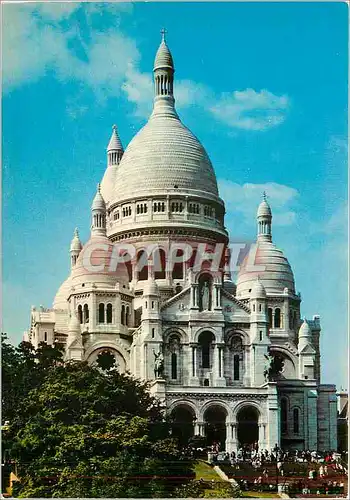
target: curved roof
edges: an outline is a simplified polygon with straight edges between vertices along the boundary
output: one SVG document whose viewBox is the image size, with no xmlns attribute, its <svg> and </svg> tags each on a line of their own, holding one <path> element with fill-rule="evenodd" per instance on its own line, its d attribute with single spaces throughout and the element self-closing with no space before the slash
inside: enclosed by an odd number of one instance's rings
<svg viewBox="0 0 350 500">
<path fill-rule="evenodd" d="M 164 39 L 164 37 L 157 51 L 154 63 L 154 70 L 156 69 L 165 68 L 169 68 L 174 69 L 174 65 L 172 56 L 170 51 Z"/>
<path fill-rule="evenodd" d="M 218 188 L 215 173 L 208 155 L 199 141 L 181 122 L 179 118 L 163 113 L 155 113 L 129 144 L 118 167 L 115 183 L 114 201 L 118 201 L 136 196 L 149 195 L 166 192 L 189 191 L 218 196 Z"/>
<path fill-rule="evenodd" d="M 71 291 L 72 283 L 72 281 L 71 274 L 62 284 L 58 290 L 55 296 L 53 303 L 53 308 L 56 309 L 61 309 L 68 310 L 68 301 L 67 301 Z"/>
<path fill-rule="evenodd" d="M 257 245 L 252 247 L 242 263 L 238 274 L 237 285 L 237 298 L 248 298 L 258 276 L 267 294 L 280 293 L 287 287 L 291 293 L 295 293 L 295 286 L 293 273 L 290 265 L 287 259 L 281 250 L 276 247 L 272 242 L 264 241 L 258 241 Z"/>
<path fill-rule="evenodd" d="M 90 238 L 83 248 L 72 271 L 72 287 L 83 286 L 92 284 L 98 287 L 110 287 L 114 288 L 117 282 L 128 286 L 129 280 L 128 272 L 125 263 L 118 261 L 116 271 L 113 258 L 112 260 L 113 245 L 106 236 L 98 235 Z"/>
<path fill-rule="evenodd" d="M 272 217 L 272 214 L 271 209 L 269 205 L 265 199 L 260 203 L 260 204 L 258 208 L 257 215 L 257 217 L 261 217 L 265 216 Z"/>
</svg>

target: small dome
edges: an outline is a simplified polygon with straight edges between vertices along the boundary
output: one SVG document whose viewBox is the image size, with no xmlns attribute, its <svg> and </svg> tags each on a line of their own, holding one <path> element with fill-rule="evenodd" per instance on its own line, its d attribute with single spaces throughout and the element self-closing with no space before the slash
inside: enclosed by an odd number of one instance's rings
<svg viewBox="0 0 350 500">
<path fill-rule="evenodd" d="M 267 217 L 272 217 L 272 214 L 271 209 L 269 205 L 265 199 L 260 203 L 260 204 L 258 208 L 257 215 L 257 217 L 264 217 L 269 216 Z"/>
<path fill-rule="evenodd" d="M 159 294 L 159 289 L 154 279 L 148 279 L 143 289 L 143 295 L 146 296 L 158 296 Z"/>
<path fill-rule="evenodd" d="M 98 184 L 97 191 L 91 207 L 92 210 L 106 210 L 106 205 L 104 200 L 101 194 L 101 191 L 100 184 Z"/>
<path fill-rule="evenodd" d="M 92 236 L 84 246 L 80 253 L 75 266 L 72 271 L 72 285 L 78 288 L 93 285 L 99 287 L 115 288 L 116 282 L 125 285 L 128 289 L 129 277 L 126 265 L 122 262 L 117 262 L 117 267 L 115 270 L 114 259 L 112 259 L 113 245 L 106 236 L 99 235 Z"/>
<path fill-rule="evenodd" d="M 164 39 L 163 39 L 157 51 L 154 63 L 154 70 L 164 68 L 169 68 L 174 69 L 174 65 L 172 56 L 168 47 Z"/>
<path fill-rule="evenodd" d="M 82 248 L 82 244 L 79 237 L 79 233 L 77 228 L 76 227 L 74 234 L 74 236 L 71 242 L 70 249 L 70 251 L 80 251 Z"/>
<path fill-rule="evenodd" d="M 260 299 L 266 298 L 266 291 L 262 283 L 259 278 L 258 278 L 253 285 L 251 291 L 250 298 L 253 299 Z"/>
<path fill-rule="evenodd" d="M 107 149 L 108 153 L 110 151 L 119 150 L 123 151 L 123 147 L 121 141 L 117 132 L 117 128 L 116 125 L 113 125 L 113 129 L 112 133 Z"/>
<path fill-rule="evenodd" d="M 291 293 L 295 295 L 295 288 L 293 272 L 289 263 L 282 251 L 275 246 L 272 242 L 264 241 L 259 241 L 257 245 L 252 247 L 240 266 L 237 282 L 237 298 L 249 298 L 255 282 L 258 276 L 265 289 L 267 294 L 282 293 L 287 287 Z"/>
<path fill-rule="evenodd" d="M 305 318 L 299 330 L 299 338 L 312 337 L 312 332 L 310 327 L 306 319 Z"/>
<path fill-rule="evenodd" d="M 53 302 L 53 308 L 56 309 L 68 310 L 68 298 L 71 292 L 72 282 L 71 276 L 69 276 L 62 284 L 57 292 Z"/>
</svg>

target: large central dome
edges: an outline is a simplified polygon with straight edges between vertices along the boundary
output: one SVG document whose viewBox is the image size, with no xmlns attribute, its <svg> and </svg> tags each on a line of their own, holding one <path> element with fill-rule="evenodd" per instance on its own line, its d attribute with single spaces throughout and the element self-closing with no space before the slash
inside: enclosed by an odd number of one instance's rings
<svg viewBox="0 0 350 500">
<path fill-rule="evenodd" d="M 210 160 L 205 150 L 199 141 L 181 122 L 175 110 L 173 92 L 173 80 L 174 68 L 172 56 L 163 38 L 156 56 L 154 66 L 155 99 L 153 112 L 148 122 L 131 141 L 126 150 L 118 167 L 115 182 L 114 194 L 112 204 L 129 200 L 136 196 L 164 194 L 177 192 L 186 193 L 216 200 L 218 199 L 218 189 L 215 174 Z"/>
<path fill-rule="evenodd" d="M 198 140 L 181 122 L 177 117 L 165 114 L 154 113 L 148 122 L 134 138 L 130 143 L 125 152 L 119 166 L 116 178 L 115 195 L 118 201 L 133 197 L 144 192 L 148 195 L 177 190 L 182 191 L 198 191 L 198 194 L 206 195 L 211 194 L 218 197 L 218 189 L 215 174 L 208 155 Z"/>
</svg>

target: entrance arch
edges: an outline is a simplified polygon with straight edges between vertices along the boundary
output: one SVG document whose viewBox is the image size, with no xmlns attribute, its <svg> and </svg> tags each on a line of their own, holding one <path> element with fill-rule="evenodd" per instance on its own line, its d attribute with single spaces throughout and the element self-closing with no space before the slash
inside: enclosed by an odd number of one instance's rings
<svg viewBox="0 0 350 500">
<path fill-rule="evenodd" d="M 239 447 L 246 448 L 251 448 L 258 443 L 259 439 L 259 425 L 258 427 L 259 414 L 258 410 L 254 407 L 249 405 L 244 407 L 240 409 L 237 415 L 237 436 Z"/>
<path fill-rule="evenodd" d="M 216 443 L 219 445 L 220 450 L 225 450 L 226 434 L 226 421 L 227 413 L 225 409 L 221 406 L 217 405 L 212 405 L 204 412 L 205 432 L 206 440 L 208 447 Z"/>
<path fill-rule="evenodd" d="M 171 420 L 172 436 L 178 439 L 180 445 L 184 446 L 187 445 L 190 439 L 194 434 L 194 424 L 195 416 L 194 412 L 192 408 L 185 404 L 180 404 L 173 409 L 170 414 Z"/>
</svg>

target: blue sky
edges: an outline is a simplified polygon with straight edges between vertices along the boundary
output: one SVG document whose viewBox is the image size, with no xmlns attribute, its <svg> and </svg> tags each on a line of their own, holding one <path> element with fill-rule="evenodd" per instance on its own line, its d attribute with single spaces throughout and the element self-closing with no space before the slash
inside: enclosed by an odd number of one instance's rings
<svg viewBox="0 0 350 500">
<path fill-rule="evenodd" d="M 315 314 L 321 315 L 322 328 L 322 381 L 347 387 L 347 85 L 348 10 L 344 3 L 196 3 L 62 4 L 3 5 L 3 328 L 16 343 L 29 325 L 31 304 L 50 306 L 56 291 L 69 272 L 69 245 L 75 226 L 79 227 L 82 239 L 86 240 L 89 234 L 91 200 L 106 166 L 105 149 L 110 136 L 112 124 L 116 122 L 124 147 L 145 122 L 152 105 L 152 64 L 160 39 L 160 29 L 166 26 L 168 40 L 175 62 L 175 95 L 178 112 L 184 122 L 200 139 L 212 160 L 227 209 L 226 224 L 233 240 L 251 240 L 255 235 L 255 212 L 263 190 L 267 191 L 274 215 L 273 235 L 275 243 L 284 250 L 294 270 L 297 288 L 302 294 L 302 315 L 310 318 Z"/>
</svg>

